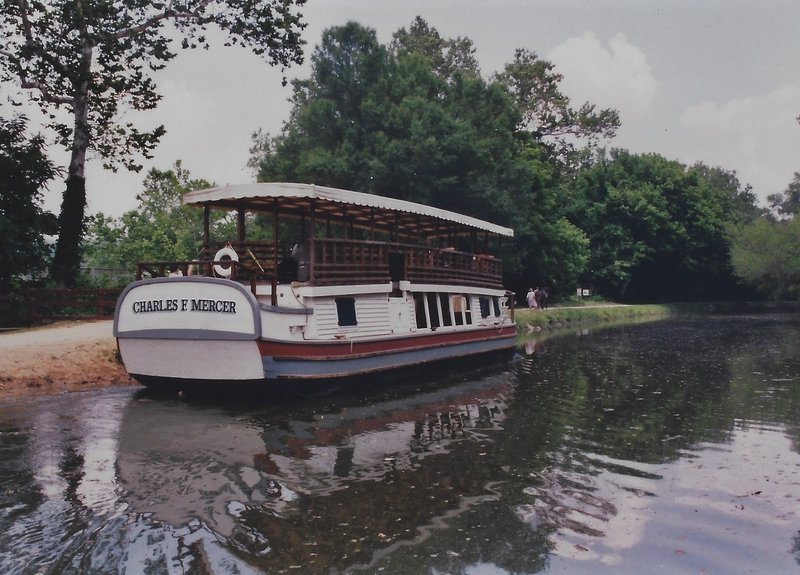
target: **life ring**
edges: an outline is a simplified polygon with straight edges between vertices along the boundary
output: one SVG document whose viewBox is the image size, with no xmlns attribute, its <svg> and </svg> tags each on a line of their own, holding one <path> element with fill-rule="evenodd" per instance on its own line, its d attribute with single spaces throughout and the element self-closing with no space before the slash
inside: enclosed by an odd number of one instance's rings
<svg viewBox="0 0 800 575">
<path fill-rule="evenodd" d="M 225 258 L 238 262 L 239 260 L 238 255 L 233 248 L 229 246 L 226 246 L 217 251 L 214 257 L 214 261 L 221 261 Z M 214 264 L 214 271 L 218 276 L 227 278 L 231 276 L 233 269 L 233 265 L 225 267 L 221 264 Z"/>
</svg>

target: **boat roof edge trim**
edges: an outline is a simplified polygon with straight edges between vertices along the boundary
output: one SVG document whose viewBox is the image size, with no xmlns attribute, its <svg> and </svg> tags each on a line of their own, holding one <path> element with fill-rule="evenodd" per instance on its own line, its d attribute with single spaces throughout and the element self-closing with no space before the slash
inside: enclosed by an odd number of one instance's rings
<svg viewBox="0 0 800 575">
<path fill-rule="evenodd" d="M 191 205 L 252 198 L 276 198 L 280 197 L 318 199 L 334 202 L 359 205 L 381 209 L 418 214 L 452 222 L 504 236 L 513 237 L 514 230 L 482 220 L 450 211 L 425 205 L 378 195 L 310 184 L 290 183 L 251 183 L 249 184 L 225 185 L 188 192 L 182 196 L 182 204 Z"/>
</svg>

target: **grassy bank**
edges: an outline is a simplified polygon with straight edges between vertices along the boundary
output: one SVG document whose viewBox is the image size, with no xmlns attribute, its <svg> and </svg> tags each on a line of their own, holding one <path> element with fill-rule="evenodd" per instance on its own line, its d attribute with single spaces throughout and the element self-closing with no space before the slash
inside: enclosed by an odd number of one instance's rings
<svg viewBox="0 0 800 575">
<path fill-rule="evenodd" d="M 520 335 L 536 331 L 569 328 L 580 325 L 615 322 L 626 320 L 657 319 L 665 317 L 673 313 L 668 305 L 619 305 L 610 304 L 594 306 L 583 306 L 553 307 L 543 310 L 518 309 L 514 313 Z"/>
<path fill-rule="evenodd" d="M 654 320 L 674 315 L 693 314 L 737 313 L 798 312 L 798 304 L 794 302 L 706 302 L 696 303 L 626 305 L 606 304 L 554 307 L 542 310 L 516 309 L 515 314 L 519 334 L 523 335 L 528 333 L 545 330 L 556 330 L 591 324 L 616 323 L 629 321 Z"/>
</svg>

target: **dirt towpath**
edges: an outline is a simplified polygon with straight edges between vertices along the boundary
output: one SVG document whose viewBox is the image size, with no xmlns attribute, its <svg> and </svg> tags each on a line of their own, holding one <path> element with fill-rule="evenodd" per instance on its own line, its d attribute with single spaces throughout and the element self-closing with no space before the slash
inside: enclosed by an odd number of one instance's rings
<svg viewBox="0 0 800 575">
<path fill-rule="evenodd" d="M 0 333 L 0 401 L 34 395 L 57 393 L 103 387 L 135 384 L 117 358 L 116 345 L 112 330 L 112 320 L 91 322 L 64 322 L 48 326 Z"/>
</svg>

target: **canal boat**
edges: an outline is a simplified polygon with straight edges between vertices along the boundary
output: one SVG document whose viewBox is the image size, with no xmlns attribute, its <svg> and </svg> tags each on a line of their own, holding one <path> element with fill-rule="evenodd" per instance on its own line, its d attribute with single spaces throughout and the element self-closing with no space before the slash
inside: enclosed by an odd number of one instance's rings
<svg viewBox="0 0 800 575">
<path fill-rule="evenodd" d="M 515 338 L 512 294 L 502 287 L 502 261 L 493 255 L 503 238 L 513 237 L 513 230 L 454 212 L 383 196 L 306 184 L 284 183 L 257 183 L 195 190 L 184 195 L 182 203 L 203 209 L 203 247 L 196 261 L 138 263 L 135 282 L 125 288 L 118 299 L 113 327 L 121 358 L 129 374 L 144 385 L 186 388 L 207 383 L 265 383 L 283 380 L 328 380 L 393 370 L 448 360 L 486 358 L 512 352 Z M 236 220 L 236 237 L 215 241 L 210 236 L 212 210 L 227 210 Z M 257 222 L 272 233 L 267 239 L 249 239 L 247 232 Z"/>
</svg>

